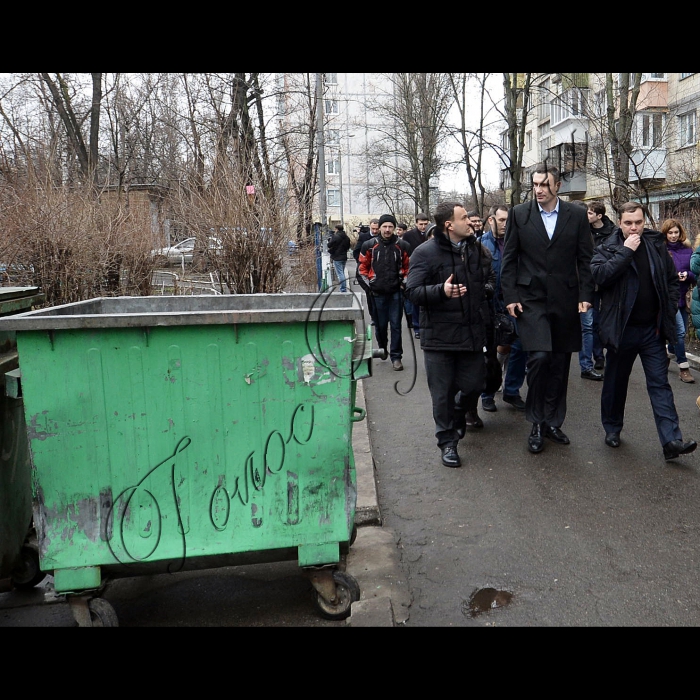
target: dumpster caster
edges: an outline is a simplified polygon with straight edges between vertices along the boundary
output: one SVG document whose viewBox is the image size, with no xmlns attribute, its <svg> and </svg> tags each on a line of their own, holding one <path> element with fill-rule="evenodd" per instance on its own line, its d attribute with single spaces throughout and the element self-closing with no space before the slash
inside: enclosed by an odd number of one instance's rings
<svg viewBox="0 0 700 700">
<path fill-rule="evenodd" d="M 118 619 L 113 607 L 109 602 L 102 598 L 93 598 L 88 603 L 89 612 L 93 627 L 119 627 Z"/>
<path fill-rule="evenodd" d="M 11 574 L 11 581 L 14 588 L 22 590 L 30 589 L 36 586 L 44 580 L 47 574 L 40 569 L 39 556 L 36 550 L 32 546 L 25 545 L 20 552 L 20 559 Z"/>
<path fill-rule="evenodd" d="M 111 604 L 103 598 L 94 598 L 88 599 L 84 596 L 69 596 L 68 601 L 70 605 L 74 618 L 80 627 L 119 627 L 118 618 Z"/>
<path fill-rule="evenodd" d="M 317 570 L 309 574 L 314 590 L 314 602 L 321 616 L 330 620 L 344 620 L 350 615 L 352 603 L 360 600 L 360 588 L 355 578 L 345 572 L 334 570 Z"/>
</svg>

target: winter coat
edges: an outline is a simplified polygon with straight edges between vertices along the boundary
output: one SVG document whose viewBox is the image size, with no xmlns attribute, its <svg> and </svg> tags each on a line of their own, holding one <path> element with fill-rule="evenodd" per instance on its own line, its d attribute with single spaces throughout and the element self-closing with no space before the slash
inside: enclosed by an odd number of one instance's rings
<svg viewBox="0 0 700 700">
<path fill-rule="evenodd" d="M 505 304 L 520 303 L 524 309 L 518 317 L 518 331 L 524 351 L 577 352 L 583 346 L 578 303 L 583 302 L 593 303 L 594 284 L 591 276 L 590 263 L 593 248 L 590 226 L 585 209 L 578 205 L 560 200 L 556 226 L 551 240 L 548 236 L 536 199 L 510 208 L 507 222 L 501 272 L 501 285 Z"/>
<path fill-rule="evenodd" d="M 671 243 L 667 241 L 667 247 L 673 259 L 677 272 L 687 272 L 688 275 L 685 281 L 679 281 L 680 287 L 678 305 L 679 308 L 685 308 L 686 304 L 686 294 L 691 285 L 695 284 L 696 278 L 690 267 L 690 260 L 693 253 L 690 241 L 680 242 Z"/>
<path fill-rule="evenodd" d="M 358 274 L 362 281 L 364 289 L 374 294 L 388 295 L 399 291 L 406 279 L 409 269 L 409 245 L 395 234 L 386 240 L 381 234 L 376 237 L 364 243 L 359 258 Z"/>
<path fill-rule="evenodd" d="M 639 282 L 633 257 L 634 251 L 624 245 L 625 239 L 619 229 L 596 248 L 591 263 L 592 276 L 600 289 L 601 305 L 598 319 L 600 339 L 603 345 L 618 348 L 637 295 Z M 665 236 L 656 230 L 644 229 L 642 242 L 648 253 L 654 285 L 659 298 L 660 311 L 656 324 L 657 330 L 667 342 L 674 343 L 677 338 L 676 321 L 679 290 L 679 282 L 675 266 L 666 246 Z"/>
<path fill-rule="evenodd" d="M 415 249 L 417 247 L 423 243 L 426 239 L 424 234 L 417 227 L 413 227 L 415 228 L 410 229 L 404 234 L 403 239 L 405 241 L 409 244 L 410 248 L 409 255 L 411 255 Z"/>
<path fill-rule="evenodd" d="M 615 231 L 616 225 L 612 222 L 607 215 L 603 215 L 601 219 L 602 227 L 598 228 L 591 227 L 591 231 L 593 238 L 593 246 L 596 247 L 602 243 L 605 239 Z"/>
<path fill-rule="evenodd" d="M 501 266 L 502 258 L 500 248 L 492 231 L 486 231 L 479 239 L 482 245 L 488 249 L 492 257 L 492 265 L 495 275 L 495 293 L 493 299 L 493 305 L 496 312 L 505 312 L 505 306 L 501 286 Z"/>
<path fill-rule="evenodd" d="M 327 247 L 331 260 L 346 261 L 348 251 L 351 245 L 350 239 L 345 231 L 336 231 L 328 243 Z"/>
<path fill-rule="evenodd" d="M 491 265 L 491 255 L 472 235 L 460 249 L 456 250 L 442 230 L 436 227 L 432 238 L 415 249 L 410 260 L 410 268 L 406 286 L 406 294 L 411 302 L 420 307 L 420 342 L 423 350 L 448 351 L 483 351 L 483 347 L 492 345 L 492 323 L 489 302 L 494 290 L 495 274 Z M 444 283 L 453 274 L 452 283 L 466 285 L 467 293 L 460 297 L 447 298 L 444 291 Z"/>
<path fill-rule="evenodd" d="M 691 303 L 690 310 L 693 326 L 696 330 L 700 330 L 700 287 L 695 286 L 691 294 Z M 690 267 L 697 280 L 700 276 L 700 246 L 692 254 L 690 260 Z"/>
<path fill-rule="evenodd" d="M 372 237 L 371 229 L 367 226 L 361 226 L 357 241 L 355 246 L 353 250 L 353 256 L 358 264 L 359 266 L 359 258 L 360 252 L 364 243 Z"/>
</svg>

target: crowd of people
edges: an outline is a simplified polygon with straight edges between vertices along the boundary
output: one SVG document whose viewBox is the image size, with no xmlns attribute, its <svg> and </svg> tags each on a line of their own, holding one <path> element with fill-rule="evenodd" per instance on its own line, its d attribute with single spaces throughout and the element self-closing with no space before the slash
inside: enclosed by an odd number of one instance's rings
<svg viewBox="0 0 700 700">
<path fill-rule="evenodd" d="M 461 467 L 457 446 L 466 433 L 485 427 L 478 411 L 497 412 L 496 394 L 511 408 L 522 412 L 530 427 L 526 445 L 531 453 L 542 453 L 548 440 L 560 445 L 571 444 L 564 431 L 571 358 L 577 352 L 581 378 L 601 383 L 600 413 L 605 445 L 615 449 L 621 445 L 628 385 L 634 362 L 640 358 L 663 456 L 667 461 L 695 451 L 697 443 L 683 438 L 669 378 L 670 361 L 676 360 L 680 382 L 695 383 L 684 347 L 690 323 L 700 329 L 700 294 L 695 283 L 700 273 L 700 246 L 693 246 L 681 220 L 666 219 L 658 231 L 646 226 L 646 210 L 641 203 L 629 202 L 618 208 L 616 224 L 608 215 L 603 201 L 565 201 L 558 196 L 562 178 L 556 168 L 541 162 L 532 173 L 532 199 L 520 205 L 493 205 L 485 218 L 455 201 L 440 202 L 431 216 L 419 212 L 412 228 L 387 213 L 360 228 L 353 254 L 357 262 L 357 281 L 366 292 L 368 309 L 378 346 L 396 371 L 403 370 L 402 317 L 421 346 L 437 441 L 444 467 Z M 507 344 L 499 344 L 495 321 L 498 314 L 511 318 L 513 334 Z M 498 358 L 500 388 L 488 387 L 486 357 Z M 332 260 L 348 249 L 344 239 L 334 237 Z M 343 264 L 341 291 L 347 290 Z"/>
</svg>

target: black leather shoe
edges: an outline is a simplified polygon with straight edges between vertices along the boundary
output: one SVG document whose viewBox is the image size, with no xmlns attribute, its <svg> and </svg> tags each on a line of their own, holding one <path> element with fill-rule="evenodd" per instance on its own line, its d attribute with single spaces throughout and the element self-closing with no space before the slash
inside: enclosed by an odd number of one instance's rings
<svg viewBox="0 0 700 700">
<path fill-rule="evenodd" d="M 531 433 L 528 439 L 528 450 L 533 453 L 538 453 L 542 451 L 544 447 L 544 443 L 542 427 L 540 424 L 534 422 Z"/>
<path fill-rule="evenodd" d="M 595 360 L 594 367 L 595 370 L 603 370 L 605 367 L 605 359 L 603 358 L 599 358 Z"/>
<path fill-rule="evenodd" d="M 609 432 L 611 433 L 606 433 L 605 438 L 605 444 L 612 448 L 616 448 L 620 446 L 620 434 L 616 432 Z"/>
<path fill-rule="evenodd" d="M 581 378 L 597 381 L 602 381 L 604 378 L 604 376 L 592 369 L 581 372 Z"/>
<path fill-rule="evenodd" d="M 473 411 L 467 411 L 465 417 L 466 425 L 466 429 L 469 430 L 479 429 L 484 427 L 484 423 L 478 415 L 477 410 Z"/>
<path fill-rule="evenodd" d="M 442 464 L 447 467 L 456 468 L 461 466 L 461 461 L 457 452 L 456 448 L 452 446 L 447 446 L 442 449 Z"/>
<path fill-rule="evenodd" d="M 505 403 L 507 403 L 511 405 L 518 410 L 524 411 L 526 407 L 525 401 L 518 395 L 509 395 L 503 394 L 502 399 Z"/>
<path fill-rule="evenodd" d="M 549 439 L 558 444 L 568 445 L 570 442 L 569 438 L 562 432 L 560 428 L 552 426 L 547 426 L 544 430 L 544 435 Z"/>
<path fill-rule="evenodd" d="M 497 407 L 493 398 L 483 398 L 482 401 L 482 407 L 484 411 L 491 412 L 497 412 Z"/>
<path fill-rule="evenodd" d="M 664 459 L 669 460 L 676 458 L 681 455 L 692 453 L 697 448 L 697 443 L 692 440 L 685 442 L 681 440 L 674 440 L 664 445 L 663 447 Z"/>
</svg>

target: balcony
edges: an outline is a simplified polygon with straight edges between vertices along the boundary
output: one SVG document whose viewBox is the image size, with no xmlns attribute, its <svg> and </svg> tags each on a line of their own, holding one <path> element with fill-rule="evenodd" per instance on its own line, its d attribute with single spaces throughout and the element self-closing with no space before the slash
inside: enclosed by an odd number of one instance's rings
<svg viewBox="0 0 700 700">
<path fill-rule="evenodd" d="M 561 186 L 559 190 L 559 194 L 564 195 L 580 195 L 585 194 L 587 187 L 587 183 L 586 172 L 579 170 L 571 172 L 563 172 L 561 176 Z"/>
<path fill-rule="evenodd" d="M 641 180 L 662 179 L 666 179 L 666 168 L 667 150 L 663 148 L 655 148 L 653 149 L 640 149 L 632 152 L 631 159 L 635 166 L 630 168 L 629 178 L 630 182 L 636 182 Z"/>
</svg>

